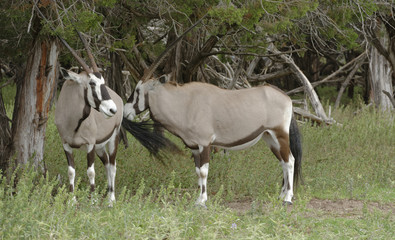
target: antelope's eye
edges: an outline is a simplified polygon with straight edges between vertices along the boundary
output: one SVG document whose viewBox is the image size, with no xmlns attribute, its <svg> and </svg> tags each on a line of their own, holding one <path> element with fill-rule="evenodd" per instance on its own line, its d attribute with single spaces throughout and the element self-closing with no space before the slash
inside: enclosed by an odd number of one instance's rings
<svg viewBox="0 0 395 240">
<path fill-rule="evenodd" d="M 89 85 L 93 87 L 96 86 L 96 83 L 92 81 L 91 82 L 90 80 Z"/>
</svg>

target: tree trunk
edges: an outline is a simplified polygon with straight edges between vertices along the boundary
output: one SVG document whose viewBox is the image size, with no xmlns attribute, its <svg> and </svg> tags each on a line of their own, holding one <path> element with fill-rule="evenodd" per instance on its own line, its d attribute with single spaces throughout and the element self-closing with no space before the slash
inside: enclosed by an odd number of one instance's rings
<svg viewBox="0 0 395 240">
<path fill-rule="evenodd" d="M 18 86 L 17 91 L 12 128 L 13 144 L 16 155 L 16 164 L 32 164 L 36 169 L 45 173 L 46 169 L 43 159 L 44 149 L 44 141 L 46 128 L 49 112 L 56 87 L 57 78 L 58 78 L 57 66 L 59 51 L 55 40 L 46 41 L 36 38 L 29 56 L 24 77 Z"/>
<path fill-rule="evenodd" d="M 125 78 L 122 72 L 123 67 L 122 64 L 121 57 L 118 53 L 114 52 L 110 52 L 109 54 L 111 65 L 111 67 L 107 68 L 106 75 L 107 85 L 118 94 L 121 98 L 126 99 L 131 95 L 131 87 L 130 82 L 128 78 L 128 74 Z M 121 128 L 120 135 L 120 137 L 126 148 L 130 145 L 129 144 L 126 133 L 123 128 Z"/>
<path fill-rule="evenodd" d="M 382 91 L 387 91 L 391 93 L 393 92 L 392 81 L 392 69 L 390 64 L 385 57 L 381 54 L 379 52 L 375 47 L 371 46 L 369 50 L 370 51 L 369 66 L 369 70 L 372 89 L 372 99 L 376 106 L 384 110 L 389 110 L 394 109 L 390 100 Z M 385 46 L 388 42 L 388 36 L 384 34 L 381 37 L 382 44 Z"/>
<path fill-rule="evenodd" d="M 389 110 L 393 109 L 391 101 L 382 91 L 393 92 L 392 80 L 392 76 L 395 65 L 395 38 L 394 40 L 395 32 L 393 29 L 393 25 L 395 22 L 391 16 L 387 19 L 379 19 L 376 21 L 375 28 L 370 30 L 371 35 L 370 40 L 371 45 L 369 47 L 370 56 L 369 61 L 369 75 L 371 83 L 372 92 L 371 93 L 371 99 L 375 104 L 375 105 L 383 110 Z"/>
<path fill-rule="evenodd" d="M 3 100 L 2 94 L 0 89 L 0 170 L 4 173 L 8 167 L 8 160 L 10 157 L 12 153 L 12 138 L 11 133 L 10 122 L 11 120 L 7 117 L 6 112 L 5 106 Z"/>
<path fill-rule="evenodd" d="M 202 48 L 197 51 L 189 62 L 189 63 L 186 68 L 184 75 L 184 79 L 186 79 L 186 82 L 191 82 L 198 79 L 194 79 L 194 76 L 198 68 L 203 62 L 206 59 L 207 55 L 205 54 L 208 54 L 223 35 L 219 34 L 218 35 L 214 35 L 209 38 L 203 45 Z"/>
<path fill-rule="evenodd" d="M 127 75 L 125 78 L 122 72 L 123 66 L 122 62 L 121 57 L 118 53 L 114 52 L 110 52 L 109 54 L 111 65 L 111 67 L 107 68 L 105 79 L 107 80 L 107 85 L 118 94 L 121 98 L 126 99 L 131 95 L 131 89 L 130 82 L 127 78 Z"/>
</svg>

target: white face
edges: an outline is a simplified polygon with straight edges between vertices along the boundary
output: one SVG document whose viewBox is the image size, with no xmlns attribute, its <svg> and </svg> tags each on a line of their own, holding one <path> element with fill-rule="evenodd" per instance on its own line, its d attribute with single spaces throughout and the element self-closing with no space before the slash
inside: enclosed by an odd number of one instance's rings
<svg viewBox="0 0 395 240">
<path fill-rule="evenodd" d="M 117 112 L 117 108 L 115 103 L 114 102 L 111 98 L 107 90 L 104 79 L 100 74 L 96 73 L 90 73 L 89 75 L 90 79 L 88 89 L 88 99 L 90 106 L 101 112 L 107 116 L 107 117 L 111 117 Z"/>
<path fill-rule="evenodd" d="M 105 82 L 103 77 L 99 74 L 95 73 L 90 73 L 89 75 L 90 79 L 88 89 L 88 101 L 91 106 L 92 107 L 106 115 L 106 116 L 111 117 L 116 113 L 117 109 L 116 105 L 115 104 L 111 98 L 106 88 Z"/>
<path fill-rule="evenodd" d="M 83 86 L 87 89 L 87 99 L 90 106 L 98 111 L 102 112 L 106 117 L 112 117 L 117 112 L 117 108 L 114 102 L 111 98 L 107 90 L 103 77 L 98 73 L 89 73 L 87 78 L 86 73 L 82 73 L 78 74 L 71 71 L 66 71 L 62 70 L 62 73 L 66 80 L 67 79 L 72 80 L 78 83 Z"/>
<path fill-rule="evenodd" d="M 142 112 L 147 109 L 146 97 L 147 89 L 146 84 L 141 81 L 139 81 L 134 91 L 128 100 L 124 107 L 124 115 L 128 120 L 132 121 L 136 115 Z"/>
</svg>

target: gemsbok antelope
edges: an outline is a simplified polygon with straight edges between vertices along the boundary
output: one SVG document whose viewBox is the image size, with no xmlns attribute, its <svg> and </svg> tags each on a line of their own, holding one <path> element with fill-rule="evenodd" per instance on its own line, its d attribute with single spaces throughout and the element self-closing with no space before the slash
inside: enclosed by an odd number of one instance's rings
<svg viewBox="0 0 395 240">
<path fill-rule="evenodd" d="M 252 146 L 262 138 L 269 146 L 276 158 L 280 161 L 283 171 L 283 182 L 280 195 L 285 204 L 292 204 L 294 186 L 301 175 L 302 148 L 297 124 L 293 117 L 292 101 L 285 93 L 273 86 L 267 85 L 241 90 L 225 90 L 211 84 L 196 82 L 188 83 L 184 85 L 164 81 L 166 77 L 159 78 L 146 78 L 138 82 L 134 91 L 124 106 L 124 117 L 131 121 L 138 114 L 149 108 L 152 119 L 160 124 L 170 132 L 182 139 L 186 146 L 192 150 L 200 189 L 200 195 L 195 204 L 204 206 L 207 199 L 207 178 L 209 169 L 210 147 L 215 146 L 227 149 L 238 150 Z"/>
<path fill-rule="evenodd" d="M 59 37 L 62 42 L 81 65 L 85 71 L 78 74 L 73 72 L 62 69 L 62 74 L 66 80 L 60 92 L 56 106 L 55 115 L 55 123 L 62 141 L 68 164 L 69 187 L 71 192 L 74 192 L 75 166 L 73 155 L 73 148 L 80 148 L 87 151 L 87 173 L 90 183 L 91 191 L 95 190 L 95 171 L 94 167 L 95 153 L 99 156 L 106 168 L 108 184 L 108 194 L 110 205 L 115 201 L 115 197 L 114 190 L 115 186 L 116 164 L 116 156 L 119 139 L 118 135 L 120 130 L 123 113 L 123 101 L 117 94 L 105 85 L 105 81 L 100 73 L 87 43 L 78 31 L 80 38 L 84 45 L 92 65 L 92 70 L 63 39 Z"/>
</svg>

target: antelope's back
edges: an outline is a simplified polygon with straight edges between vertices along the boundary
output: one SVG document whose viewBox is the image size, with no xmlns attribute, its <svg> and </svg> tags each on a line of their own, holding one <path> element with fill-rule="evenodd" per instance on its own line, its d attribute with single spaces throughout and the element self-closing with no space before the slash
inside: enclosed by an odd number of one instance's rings
<svg viewBox="0 0 395 240">
<path fill-rule="evenodd" d="M 274 87 L 267 85 L 248 89 L 236 90 L 225 90 L 210 84 L 200 83 L 195 82 L 179 86 L 166 84 L 149 94 L 149 105 L 154 118 L 166 126 L 170 132 L 171 131 L 185 140 L 187 139 L 193 142 L 204 141 L 208 143 L 214 134 L 217 140 L 224 143 L 233 141 L 237 138 L 242 138 L 250 135 L 259 128 L 274 128 L 284 125 L 284 121 L 287 121 L 292 111 L 292 103 L 290 99 L 286 94 Z"/>
</svg>

